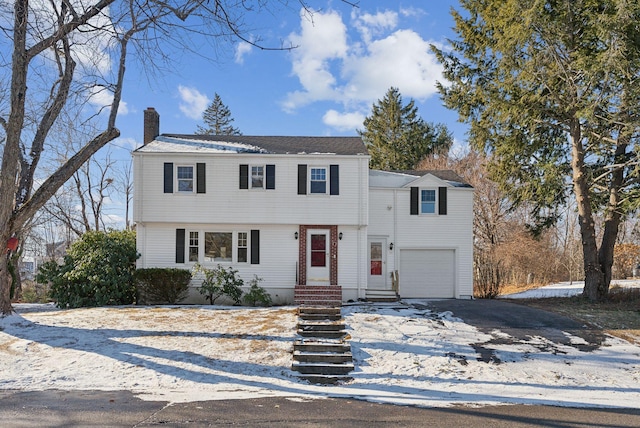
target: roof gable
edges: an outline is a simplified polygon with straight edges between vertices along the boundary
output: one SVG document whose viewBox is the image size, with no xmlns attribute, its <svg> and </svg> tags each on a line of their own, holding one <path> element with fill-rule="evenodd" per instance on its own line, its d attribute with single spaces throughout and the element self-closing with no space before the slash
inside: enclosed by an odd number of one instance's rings
<svg viewBox="0 0 640 428">
<path fill-rule="evenodd" d="M 454 172 L 450 170 L 435 170 L 413 171 L 388 171 L 370 170 L 370 185 L 373 187 L 384 187 L 397 188 L 417 186 L 428 184 L 442 186 L 446 185 L 451 187 L 472 188 L 472 186 L 467 183 L 459 176 Z"/>
</svg>

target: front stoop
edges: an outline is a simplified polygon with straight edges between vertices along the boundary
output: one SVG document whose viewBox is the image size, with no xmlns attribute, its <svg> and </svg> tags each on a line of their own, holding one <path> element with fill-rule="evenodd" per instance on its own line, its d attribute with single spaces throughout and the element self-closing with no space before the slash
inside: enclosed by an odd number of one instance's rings
<svg viewBox="0 0 640 428">
<path fill-rule="evenodd" d="M 347 374 L 354 370 L 353 359 L 345 328 L 340 312 L 340 308 L 316 307 L 300 307 L 299 312 L 298 334 L 303 337 L 294 343 L 294 347 L 292 369 L 300 374 L 299 377 L 312 383 L 325 384 L 335 384 L 353 379 Z"/>
<path fill-rule="evenodd" d="M 325 306 L 333 307 L 342 305 L 342 290 L 340 285 L 295 285 L 294 292 L 294 303 L 300 305 Z"/>
</svg>

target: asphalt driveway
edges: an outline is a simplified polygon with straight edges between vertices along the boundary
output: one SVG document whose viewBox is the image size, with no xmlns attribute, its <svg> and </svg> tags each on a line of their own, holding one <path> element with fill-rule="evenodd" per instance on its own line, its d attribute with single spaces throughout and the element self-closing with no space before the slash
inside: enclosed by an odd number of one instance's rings
<svg viewBox="0 0 640 428">
<path fill-rule="evenodd" d="M 479 344 L 476 350 L 481 354 L 483 360 L 492 357 L 485 350 L 494 344 L 516 343 L 520 341 L 527 341 L 534 337 L 543 337 L 549 341 L 562 345 L 571 346 L 583 352 L 588 352 L 598 349 L 604 342 L 607 336 L 600 331 L 592 329 L 588 326 L 564 316 L 544 310 L 493 299 L 461 300 L 448 299 L 427 301 L 426 305 L 412 303 L 415 306 L 437 312 L 450 311 L 454 316 L 475 327 L 484 333 L 491 334 L 497 330 L 507 333 L 512 338 L 506 339 L 502 336 L 495 336 L 491 341 Z M 586 343 L 578 343 L 571 339 L 570 335 L 582 338 Z"/>
</svg>

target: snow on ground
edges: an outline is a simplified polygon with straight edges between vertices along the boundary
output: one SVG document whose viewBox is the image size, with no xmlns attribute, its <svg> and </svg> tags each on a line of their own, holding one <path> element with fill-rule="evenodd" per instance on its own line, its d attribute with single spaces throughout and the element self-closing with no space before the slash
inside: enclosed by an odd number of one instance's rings
<svg viewBox="0 0 640 428">
<path fill-rule="evenodd" d="M 297 317 L 295 307 L 253 308 L 195 306 L 123 307 L 59 310 L 51 305 L 14 305 L 18 313 L 0 320 L 0 389 L 39 390 L 130 390 L 143 399 L 176 402 L 274 396 L 307 398 L 350 397 L 378 402 L 423 406 L 511 404 L 515 403 L 586 407 L 617 407 L 640 408 L 640 347 L 610 336 L 600 348 L 592 352 L 580 351 L 581 338 L 571 338 L 576 347 L 549 342 L 542 337 L 533 337 L 528 341 L 511 341 L 505 332 L 483 333 L 447 312 L 435 313 L 425 309 L 425 302 L 413 301 L 408 303 L 355 305 L 342 307 L 349 331 L 356 368 L 353 381 L 337 386 L 311 385 L 297 378 L 290 369 Z M 492 347 L 494 357 L 487 362 L 477 359 L 483 344 Z"/>
<path fill-rule="evenodd" d="M 508 295 L 501 297 L 516 298 L 536 298 L 559 297 L 569 297 L 578 295 L 582 293 L 584 286 L 584 281 L 574 281 L 570 282 L 562 282 L 543 287 L 542 287 Z M 635 288 L 640 288 L 640 280 L 634 279 L 629 280 L 613 280 L 611 283 L 611 287 Z"/>
</svg>

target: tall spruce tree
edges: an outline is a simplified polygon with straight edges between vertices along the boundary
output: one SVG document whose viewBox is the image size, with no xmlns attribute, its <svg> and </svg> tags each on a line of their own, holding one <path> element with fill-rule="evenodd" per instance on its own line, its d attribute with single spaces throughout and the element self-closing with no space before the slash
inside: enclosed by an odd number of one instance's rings
<svg viewBox="0 0 640 428">
<path fill-rule="evenodd" d="M 223 103 L 219 94 L 215 93 L 214 99 L 204 112 L 203 115 L 203 120 L 206 126 L 206 127 L 198 125 L 196 132 L 196 134 L 203 135 L 242 135 L 239 129 L 233 126 L 232 123 L 234 120 L 231 116 L 230 109 Z"/>
<path fill-rule="evenodd" d="M 370 167 L 374 169 L 387 170 L 413 170 L 421 160 L 430 155 L 447 153 L 452 143 L 452 135 L 443 124 L 434 125 L 426 122 L 418 115 L 417 108 L 413 100 L 403 107 L 402 97 L 397 88 L 391 87 L 387 92 L 384 98 L 373 105 L 372 114 L 364 120 L 364 130 L 358 132 L 367 146 L 371 156 Z"/>
<path fill-rule="evenodd" d="M 553 211 L 572 193 L 577 202 L 584 260 L 585 284 L 583 294 L 594 302 L 607 297 L 612 274 L 613 250 L 621 220 L 640 206 L 640 179 L 639 156 L 640 116 L 637 109 L 640 104 L 640 3 L 623 0 L 558 0 L 554 1 L 508 0 L 461 0 L 462 12 L 452 11 L 458 40 L 451 41 L 452 51 L 433 49 L 444 66 L 444 75 L 448 82 L 439 86 L 447 107 L 458 110 L 461 120 L 470 124 L 470 144 L 491 154 L 491 175 L 516 202 L 533 203 L 538 226 L 553 224 Z M 603 218 L 601 230 L 596 229 L 596 219 L 600 214 Z"/>
</svg>

